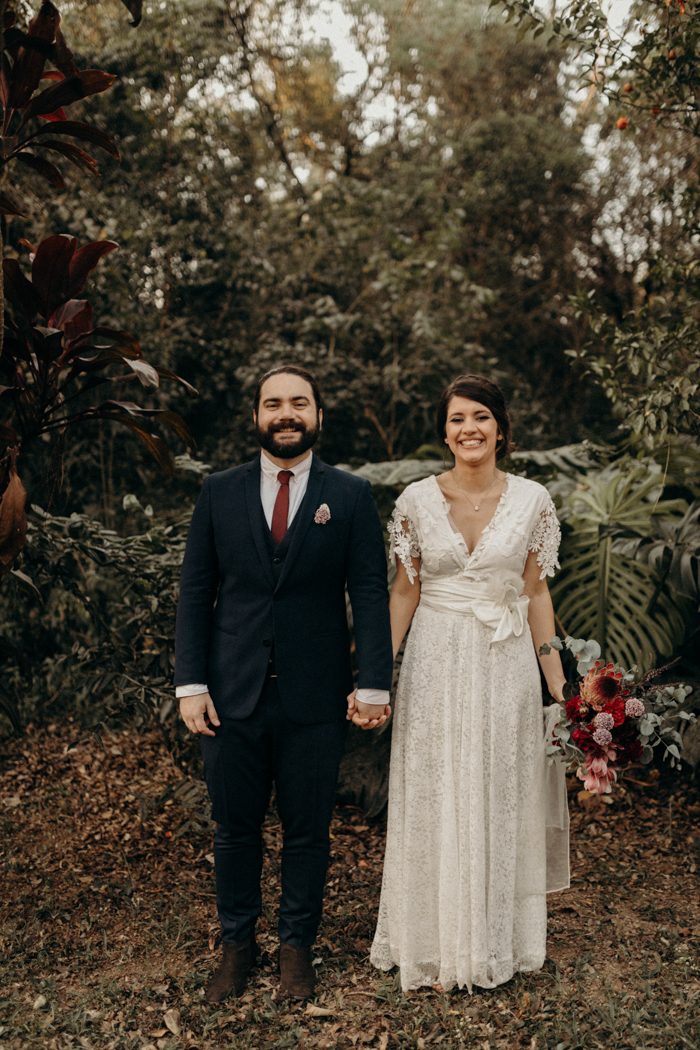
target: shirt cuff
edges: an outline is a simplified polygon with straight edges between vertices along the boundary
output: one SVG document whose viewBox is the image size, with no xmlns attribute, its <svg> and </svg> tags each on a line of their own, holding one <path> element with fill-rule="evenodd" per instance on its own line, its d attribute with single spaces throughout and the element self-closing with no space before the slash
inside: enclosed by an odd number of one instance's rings
<svg viewBox="0 0 700 1050">
<path fill-rule="evenodd" d="M 369 705 L 386 706 L 390 703 L 390 691 L 386 690 L 366 688 L 361 688 L 357 690 L 356 700 Z"/>
<path fill-rule="evenodd" d="M 196 683 L 177 686 L 175 691 L 177 699 L 208 692 L 207 684 Z"/>
</svg>

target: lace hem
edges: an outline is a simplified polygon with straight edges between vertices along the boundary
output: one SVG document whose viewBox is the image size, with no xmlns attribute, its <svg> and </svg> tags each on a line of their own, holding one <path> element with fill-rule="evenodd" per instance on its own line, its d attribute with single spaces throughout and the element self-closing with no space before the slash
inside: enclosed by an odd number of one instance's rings
<svg viewBox="0 0 700 1050">
<path fill-rule="evenodd" d="M 540 579 L 554 576 L 556 570 L 560 568 L 558 554 L 561 538 L 560 526 L 552 500 L 548 499 L 544 508 L 541 512 L 533 529 L 528 550 L 537 554 L 537 562 L 540 568 Z"/>
<path fill-rule="evenodd" d="M 411 521 L 396 507 L 393 512 L 387 526 L 390 538 L 390 556 L 398 558 L 405 570 L 410 583 L 413 583 L 418 574 L 412 563 L 412 558 L 420 557 L 420 548 L 415 527 Z"/>
<path fill-rule="evenodd" d="M 473 986 L 484 988 L 493 988 L 508 982 L 517 972 L 532 972 L 540 970 L 544 964 L 546 954 L 504 959 L 491 958 L 488 962 L 482 960 L 467 967 L 466 962 L 460 966 L 461 973 L 457 973 L 451 966 L 449 970 L 444 969 L 439 962 L 412 963 L 403 967 L 396 961 L 399 957 L 399 952 L 386 944 L 379 945 L 373 944 L 370 956 L 370 962 L 375 968 L 386 972 L 398 966 L 402 991 L 405 992 L 428 986 L 440 985 L 446 992 L 455 987 L 465 988 L 471 993 Z M 468 968 L 470 976 L 466 977 L 465 972 Z"/>
</svg>

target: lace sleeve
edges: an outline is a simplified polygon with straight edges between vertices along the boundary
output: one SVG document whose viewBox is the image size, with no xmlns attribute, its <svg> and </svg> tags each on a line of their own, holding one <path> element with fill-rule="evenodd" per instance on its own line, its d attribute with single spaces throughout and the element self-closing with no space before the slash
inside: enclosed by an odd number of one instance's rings
<svg viewBox="0 0 700 1050">
<path fill-rule="evenodd" d="M 553 576 L 556 570 L 560 568 L 558 554 L 561 537 L 561 530 L 552 499 L 547 495 L 543 506 L 538 516 L 532 531 L 528 547 L 529 551 L 537 554 L 537 562 L 540 568 L 540 579 Z"/>
<path fill-rule="evenodd" d="M 418 574 L 410 559 L 420 557 L 420 547 L 415 526 L 406 512 L 405 502 L 402 495 L 398 500 L 387 527 L 390 538 L 390 557 L 398 557 L 405 570 L 410 583 L 412 583 Z"/>
</svg>

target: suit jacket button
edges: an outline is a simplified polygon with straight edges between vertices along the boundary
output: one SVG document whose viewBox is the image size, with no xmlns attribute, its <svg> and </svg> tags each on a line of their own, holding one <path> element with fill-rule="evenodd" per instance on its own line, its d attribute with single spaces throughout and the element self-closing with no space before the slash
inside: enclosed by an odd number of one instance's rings
<svg viewBox="0 0 700 1050">
<path fill-rule="evenodd" d="M 272 640 L 268 638 L 264 638 L 266 639 L 263 639 L 262 643 L 264 647 L 270 648 L 272 644 Z"/>
<path fill-rule="evenodd" d="M 272 560 L 273 564 L 278 564 L 281 562 L 281 558 L 278 556 L 273 556 Z"/>
</svg>

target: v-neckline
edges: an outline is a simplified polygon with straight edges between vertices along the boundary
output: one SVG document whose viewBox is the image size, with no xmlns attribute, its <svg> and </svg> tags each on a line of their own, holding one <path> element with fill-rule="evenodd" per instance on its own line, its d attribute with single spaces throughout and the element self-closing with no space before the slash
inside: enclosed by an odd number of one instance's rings
<svg viewBox="0 0 700 1050">
<path fill-rule="evenodd" d="M 442 489 L 436 475 L 432 475 L 439 495 L 442 501 L 446 516 L 447 522 L 452 532 L 461 543 L 466 551 L 467 559 L 471 560 L 482 545 L 487 534 L 492 531 L 504 503 L 510 484 L 511 474 L 506 471 L 504 485 L 493 513 L 491 517 L 482 530 L 472 550 L 470 551 L 466 539 L 461 531 L 457 527 L 451 515 L 451 504 Z"/>
</svg>

